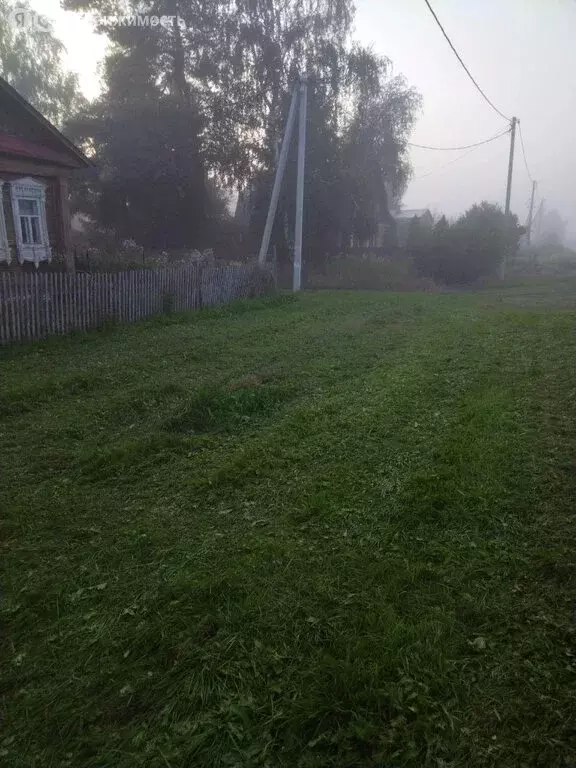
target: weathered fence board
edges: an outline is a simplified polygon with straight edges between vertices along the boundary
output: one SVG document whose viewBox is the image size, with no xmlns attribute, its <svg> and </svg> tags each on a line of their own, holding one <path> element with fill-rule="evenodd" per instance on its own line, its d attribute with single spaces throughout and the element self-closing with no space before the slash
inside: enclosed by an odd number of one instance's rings
<svg viewBox="0 0 576 768">
<path fill-rule="evenodd" d="M 77 274 L 51 273 L 23 273 L 5 272 L 0 275 L 0 343 L 36 340 L 51 335 L 69 333 L 74 330 L 87 330 L 101 326 L 107 320 L 133 322 L 167 311 L 183 311 L 222 304 L 257 293 L 263 282 L 254 280 L 255 268 L 236 266 L 200 267 L 196 265 L 187 265 L 182 267 L 112 273 Z"/>
</svg>

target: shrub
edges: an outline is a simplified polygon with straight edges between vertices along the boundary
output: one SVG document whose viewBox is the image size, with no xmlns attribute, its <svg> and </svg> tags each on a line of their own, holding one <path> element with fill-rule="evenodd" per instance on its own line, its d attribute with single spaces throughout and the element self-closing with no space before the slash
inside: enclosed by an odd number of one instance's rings
<svg viewBox="0 0 576 768">
<path fill-rule="evenodd" d="M 516 215 L 506 215 L 499 206 L 484 202 L 473 206 L 451 226 L 444 217 L 437 223 L 427 242 L 417 242 L 411 249 L 412 255 L 420 273 L 447 284 L 470 283 L 484 277 L 495 275 L 504 259 L 510 259 L 516 254 L 524 228 L 518 226 L 518 221 Z"/>
</svg>

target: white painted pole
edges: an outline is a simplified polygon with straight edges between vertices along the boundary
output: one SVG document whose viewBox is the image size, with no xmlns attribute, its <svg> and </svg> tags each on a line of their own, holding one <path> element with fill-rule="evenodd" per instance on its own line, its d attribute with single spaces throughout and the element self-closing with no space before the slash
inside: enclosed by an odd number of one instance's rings
<svg viewBox="0 0 576 768">
<path fill-rule="evenodd" d="M 298 99 L 298 85 L 294 89 L 291 102 L 277 168 L 264 232 L 259 255 L 259 264 L 265 263 L 267 255 L 278 202 L 284 173 L 286 165 L 291 137 L 293 129 Z"/>
<path fill-rule="evenodd" d="M 305 169 L 306 134 L 307 104 L 307 82 L 304 75 L 300 82 L 299 140 L 298 145 L 297 178 L 296 203 L 296 213 L 293 280 L 293 291 L 298 292 L 301 288 L 302 240 L 303 233 L 304 193 Z"/>
</svg>

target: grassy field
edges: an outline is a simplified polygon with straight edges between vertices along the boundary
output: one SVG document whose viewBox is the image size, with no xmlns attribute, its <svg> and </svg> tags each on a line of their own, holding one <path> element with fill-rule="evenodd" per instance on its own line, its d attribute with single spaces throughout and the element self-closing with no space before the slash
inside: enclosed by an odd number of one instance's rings
<svg viewBox="0 0 576 768">
<path fill-rule="evenodd" d="M 576 425 L 576 283 L 537 283 L 464 294 L 321 293 L 259 301 L 1 352 L 0 409 L 3 733 L 0 737 L 0 763 L 13 768 L 123 768 L 388 766 L 450 768 L 497 766 L 564 768 L 576 763 L 576 546 L 574 526 Z"/>
</svg>

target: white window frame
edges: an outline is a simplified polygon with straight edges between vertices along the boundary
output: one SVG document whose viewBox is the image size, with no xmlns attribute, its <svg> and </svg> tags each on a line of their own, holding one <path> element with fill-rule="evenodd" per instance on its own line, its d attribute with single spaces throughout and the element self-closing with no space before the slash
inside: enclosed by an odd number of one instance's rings
<svg viewBox="0 0 576 768">
<path fill-rule="evenodd" d="M 6 226 L 3 196 L 3 187 L 5 182 L 0 179 L 0 261 L 5 261 L 9 264 L 11 260 L 11 254 L 8 239 Z"/>
<path fill-rule="evenodd" d="M 11 198 L 15 230 L 18 259 L 21 264 L 26 261 L 32 261 L 38 269 L 39 262 L 51 260 L 51 250 L 49 242 L 46 213 L 46 193 L 45 184 L 32 178 L 23 178 L 11 182 Z M 31 199 L 36 201 L 39 215 L 40 235 L 40 244 L 27 244 L 23 242 L 18 203 L 18 199 Z"/>
</svg>

